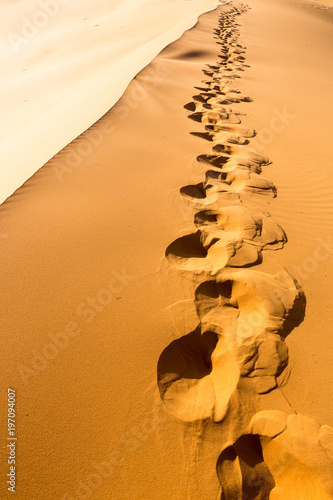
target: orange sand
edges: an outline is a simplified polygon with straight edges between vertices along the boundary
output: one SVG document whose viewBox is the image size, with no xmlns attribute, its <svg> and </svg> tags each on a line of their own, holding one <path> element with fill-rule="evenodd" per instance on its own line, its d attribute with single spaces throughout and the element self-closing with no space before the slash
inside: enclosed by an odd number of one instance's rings
<svg viewBox="0 0 333 500">
<path fill-rule="evenodd" d="M 7 386 L 17 390 L 18 477 L 16 498 L 40 500 L 68 499 L 214 500 L 239 494 L 242 477 L 256 487 L 249 498 L 268 498 L 257 493 L 261 483 L 270 498 L 333 498 L 329 469 L 332 450 L 331 356 L 332 350 L 330 292 L 333 270 L 331 245 L 333 194 L 330 167 L 332 152 L 330 133 L 332 110 L 330 40 L 332 25 L 307 8 L 282 0 L 253 0 L 250 10 L 238 16 L 228 4 L 200 17 L 199 24 L 165 49 L 133 80 L 121 100 L 100 120 L 43 167 L 1 206 L 2 379 L 1 408 L 6 409 Z M 184 108 L 201 90 L 205 64 L 216 65 L 221 53 L 215 37 L 220 15 L 228 13 L 231 31 L 246 48 L 244 70 L 232 85 L 254 100 L 229 103 L 233 130 L 205 128 L 205 124 L 186 118 L 192 112 Z M 232 250 L 208 231 L 192 246 L 185 237 L 199 229 L 192 223 L 199 209 L 193 186 L 205 181 L 209 166 L 196 157 L 211 154 L 213 143 L 190 133 L 204 134 L 216 144 L 228 143 L 229 156 L 239 158 L 238 148 L 246 148 L 246 165 L 238 166 L 226 189 L 211 173 L 200 210 L 220 210 L 221 199 L 234 206 L 234 191 L 245 193 L 246 212 L 231 210 L 215 219 L 239 236 Z M 248 371 L 238 365 L 238 349 L 220 341 L 227 327 L 221 328 L 215 300 L 223 301 L 222 316 L 230 314 L 231 338 L 235 313 L 246 323 L 253 311 L 288 338 L 263 344 L 260 356 L 264 369 L 262 379 L 258 363 Z M 294 300 L 305 293 L 307 302 L 305 317 L 290 318 Z M 250 155 L 255 149 L 274 163 L 246 176 L 257 164 Z M 7 474 L 6 417 L 3 410 L 2 475 Z M 283 282 L 282 307 L 269 296 L 276 286 L 275 275 Z M 185 370 L 188 379 L 180 388 L 174 384 L 190 351 L 194 353 Z M 283 265 L 300 282 L 301 290 L 288 275 L 280 272 Z M 253 269 L 253 248 L 264 261 Z M 0 486 L 2 498 L 11 498 L 3 481 Z M 163 390 L 170 387 L 174 391 L 168 401 Z M 239 260 L 227 264 L 233 251 Z M 265 232 L 257 236 L 261 222 Z M 224 47 L 231 52 L 229 39 Z M 261 325 L 255 335 L 262 336 Z M 250 146 L 240 144 L 242 137 Z"/>
</svg>

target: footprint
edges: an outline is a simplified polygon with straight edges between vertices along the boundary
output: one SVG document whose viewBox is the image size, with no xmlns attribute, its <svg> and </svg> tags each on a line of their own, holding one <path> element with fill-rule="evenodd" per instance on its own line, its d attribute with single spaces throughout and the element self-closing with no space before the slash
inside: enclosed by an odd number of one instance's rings
<svg viewBox="0 0 333 500">
<path fill-rule="evenodd" d="M 230 155 L 226 152 L 225 154 L 213 155 L 206 154 L 200 155 L 197 158 L 198 161 L 207 164 L 223 171 L 229 171 L 231 172 L 238 168 L 248 169 L 253 172 L 260 174 L 262 171 L 261 165 L 267 165 L 268 161 L 268 158 L 257 155 L 247 155 L 241 156 L 241 154 Z"/>
<path fill-rule="evenodd" d="M 220 196 L 224 193 L 237 195 L 238 196 L 246 192 L 273 197 L 276 197 L 276 189 L 273 183 L 255 173 L 248 170 L 240 169 L 235 168 L 232 172 L 222 172 L 217 179 L 211 178 L 206 182 L 195 185 L 184 186 L 180 191 L 183 196 L 193 202 L 208 205 L 217 201 Z"/>
<path fill-rule="evenodd" d="M 282 248 L 286 240 L 285 232 L 268 216 L 252 214 L 242 206 L 234 206 L 224 208 L 218 211 L 208 210 L 200 212 L 195 216 L 195 223 L 199 231 L 179 238 L 169 245 L 166 251 L 166 256 L 171 265 L 178 269 L 192 272 L 193 274 L 206 273 L 215 274 L 224 267 L 245 267 L 253 265 L 259 261 L 260 256 L 259 252 L 264 248 L 269 246 L 275 249 Z"/>
<path fill-rule="evenodd" d="M 253 172 L 241 170 L 242 169 L 235 169 L 232 173 L 228 173 L 225 182 L 229 184 L 230 188 L 239 192 L 243 190 L 252 192 L 258 194 L 268 196 L 275 198 L 277 195 L 277 190 L 274 184 L 270 181 Z"/>
<path fill-rule="evenodd" d="M 205 272 L 213 275 L 226 266 L 238 267 L 242 267 L 255 264 L 260 259 L 259 250 L 255 247 L 245 242 L 242 237 L 240 231 L 228 231 L 219 229 L 216 227 L 207 227 L 199 230 L 195 233 L 184 236 L 174 241 L 166 250 L 166 256 L 171 265 L 176 268 L 182 270 L 189 271 L 195 274 Z"/>
<path fill-rule="evenodd" d="M 290 373 L 286 370 L 288 363 L 288 350 L 283 340 L 298 323 L 304 318 L 305 302 L 303 293 L 295 287 L 291 289 L 279 279 L 256 271 L 244 270 L 229 270 L 220 274 L 225 277 L 203 283 L 197 288 L 195 305 L 200 322 L 202 333 L 213 332 L 227 340 L 232 348 L 240 370 L 240 376 L 250 378 L 257 393 L 266 393 L 277 387 L 280 378 L 283 384 Z M 293 279 L 283 277 L 290 287 Z"/>
<path fill-rule="evenodd" d="M 199 286 L 196 292 L 196 306 L 201 325 L 193 332 L 171 343 L 163 352 L 158 363 L 158 384 L 161 396 L 169 412 L 181 420 L 190 421 L 211 418 L 215 421 L 222 421 L 228 412 L 230 398 L 236 389 L 241 377 L 252 378 L 257 392 L 262 393 L 272 390 L 277 384 L 276 379 L 286 367 L 288 359 L 288 352 L 281 336 L 287 335 L 286 324 L 292 315 L 299 291 L 288 288 L 292 279 L 284 276 L 284 283 L 278 278 L 246 270 L 230 274 L 234 279 L 222 278 L 218 281 L 208 281 Z M 276 286 L 274 296 L 270 297 L 273 281 Z"/>
<path fill-rule="evenodd" d="M 269 469 L 265 463 L 263 457 L 262 449 L 259 436 L 253 435 L 243 435 L 233 445 L 226 448 L 221 454 L 217 462 L 217 473 L 222 489 L 221 500 L 268 500 L 271 492 L 275 486 L 275 481 Z"/>
<path fill-rule="evenodd" d="M 217 56 L 224 62 L 221 64 L 227 64 L 235 62 L 239 62 L 242 63 L 245 61 L 245 57 L 240 55 L 234 55 L 229 51 L 227 51 L 223 54 L 225 55 L 221 55 Z"/>
<path fill-rule="evenodd" d="M 245 241 L 250 244 L 256 245 L 261 249 L 268 248 L 279 249 L 283 247 L 287 240 L 284 230 L 272 219 L 270 215 L 252 211 L 243 206 L 234 206 L 230 207 L 226 207 L 217 211 L 209 210 L 198 212 L 195 217 L 195 225 L 199 228 L 203 226 L 211 226 L 215 225 L 227 232 L 235 232 Z"/>
<path fill-rule="evenodd" d="M 239 368 L 233 352 L 225 342 L 212 332 L 206 332 L 202 335 L 199 328 L 193 332 L 171 343 L 163 352 L 159 360 L 157 369 L 158 375 L 158 385 L 161 397 L 168 411 L 180 420 L 191 422 L 210 418 L 216 421 L 221 421 L 227 414 L 230 397 L 236 388 L 239 380 Z"/>
<path fill-rule="evenodd" d="M 333 498 L 333 429 L 328 426 L 320 426 L 317 420 L 297 414 L 288 416 L 286 429 L 275 437 L 268 438 L 264 435 L 260 437 L 262 441 L 264 459 L 274 478 L 276 485 L 271 494 L 271 500 L 281 500 L 287 498 L 291 500 L 297 500 L 301 498 L 305 500 L 326 500 Z M 262 428 L 262 422 L 258 426 L 254 417 L 252 425 L 255 431 L 259 427 L 260 432 L 264 432 Z"/>
<path fill-rule="evenodd" d="M 260 498 L 274 500 L 328 500 L 333 498 L 333 429 L 328 426 L 321 426 L 316 420 L 299 414 L 286 416 L 282 411 L 273 410 L 259 412 L 252 418 L 247 434 L 242 435 L 237 441 L 223 450 L 217 462 L 217 470 L 222 489 L 221 499 L 232 500 L 239 498 L 256 500 Z"/>
<path fill-rule="evenodd" d="M 231 156 L 236 157 L 246 158 L 256 162 L 262 165 L 268 165 L 270 162 L 267 156 L 262 155 L 258 153 L 253 152 L 243 147 L 218 144 L 213 147 L 213 152 L 227 154 Z"/>
<path fill-rule="evenodd" d="M 288 352 L 281 336 L 269 331 L 272 327 L 269 307 L 266 301 L 270 299 L 261 297 L 254 285 L 250 288 L 247 283 L 228 280 L 221 282 L 206 282 L 199 286 L 196 292 L 196 305 L 201 324 L 195 331 L 171 343 L 163 352 L 158 363 L 158 384 L 161 397 L 169 412 L 181 420 L 192 421 L 210 418 L 217 422 L 222 421 L 228 413 L 230 398 L 235 391 L 241 378 L 253 380 L 254 386 L 258 393 L 268 392 L 277 386 L 276 378 L 285 370 L 288 360 Z M 275 309 L 276 315 L 282 311 L 279 303 Z"/>
<path fill-rule="evenodd" d="M 204 70 L 203 73 L 207 76 L 212 78 L 213 79 L 220 80 L 224 78 L 233 79 L 241 78 L 240 77 L 240 75 L 236 73 L 232 73 L 232 69 L 224 68 L 222 67 L 218 70 L 214 71 L 208 70 Z"/>
<path fill-rule="evenodd" d="M 221 124 L 215 125 L 206 125 L 205 128 L 206 132 L 205 135 L 209 134 L 208 135 L 208 140 L 212 140 L 214 142 L 221 142 L 219 143 L 229 142 L 237 144 L 248 144 L 249 142 L 246 138 L 253 138 L 256 134 L 254 130 L 239 126 L 233 126 L 229 124 Z M 194 135 L 198 135 L 198 133 L 193 133 Z"/>
<path fill-rule="evenodd" d="M 241 160 L 231 159 L 226 156 L 226 160 L 222 166 L 212 165 L 210 170 L 206 171 L 205 178 L 206 176 L 206 181 L 211 178 L 214 179 L 218 179 L 221 173 L 227 174 L 228 173 L 236 173 L 240 170 L 244 170 L 252 172 L 258 174 L 260 174 L 262 171 L 261 167 L 254 163 L 247 160 Z"/>
<path fill-rule="evenodd" d="M 205 129 L 208 131 L 214 132 L 215 134 L 215 140 L 219 140 L 219 133 L 223 133 L 226 132 L 239 135 L 247 138 L 251 138 L 255 137 L 256 133 L 254 129 L 248 129 L 242 126 L 233 125 L 225 124 L 208 124 L 210 125 L 206 125 Z"/>
<path fill-rule="evenodd" d="M 222 108 L 218 111 L 207 110 L 198 111 L 188 116 L 192 120 L 203 123 L 205 125 L 213 125 L 234 124 L 239 124 L 240 120 L 237 113 L 229 112 L 226 108 Z M 196 109 L 194 106 L 194 110 Z"/>
<path fill-rule="evenodd" d="M 191 132 L 191 134 L 197 137 L 202 138 L 208 141 L 225 143 L 234 144 L 245 145 L 250 142 L 242 136 L 238 136 L 234 134 L 223 131 L 217 133 L 209 129 L 208 128 L 207 132 L 201 133 L 203 132 Z"/>
<path fill-rule="evenodd" d="M 219 334 L 224 326 L 219 318 L 224 316 L 225 308 L 235 307 L 238 312 L 236 328 L 236 334 L 240 342 L 244 338 L 255 337 L 262 333 L 267 332 L 279 335 L 284 338 L 297 326 L 302 322 L 305 314 L 305 295 L 294 278 L 281 266 L 276 263 L 276 270 L 280 270 L 274 276 L 261 271 L 246 269 L 224 269 L 216 277 L 214 281 L 207 282 L 198 287 L 196 294 L 196 304 L 198 316 L 201 322 L 209 324 L 209 328 Z"/>
<path fill-rule="evenodd" d="M 240 94 L 240 90 L 237 89 L 233 87 L 230 87 L 230 82 L 223 81 L 216 79 L 212 79 L 209 81 L 206 80 L 201 83 L 205 83 L 205 87 L 195 87 L 196 89 L 206 93 L 209 92 L 218 94 L 222 93 L 222 95 L 228 93 Z"/>
<path fill-rule="evenodd" d="M 193 100 L 202 104 L 210 105 L 211 109 L 216 109 L 226 104 L 238 103 L 243 102 L 251 102 L 254 100 L 247 96 L 243 96 L 235 92 L 229 92 L 225 94 L 220 93 L 220 94 L 211 93 L 210 96 L 208 92 L 206 95 L 201 94 L 193 96 Z"/>
</svg>

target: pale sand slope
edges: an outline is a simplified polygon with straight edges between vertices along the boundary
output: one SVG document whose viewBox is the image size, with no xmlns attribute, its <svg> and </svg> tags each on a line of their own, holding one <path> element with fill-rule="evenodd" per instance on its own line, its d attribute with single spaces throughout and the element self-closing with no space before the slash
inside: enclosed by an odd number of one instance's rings
<svg viewBox="0 0 333 500">
<path fill-rule="evenodd" d="M 78 3 L 70 0 L 22 0 L 15 2 L 5 0 L 1 3 L 0 38 L 0 62 L 5 69 L 0 80 L 2 118 L 0 129 L 0 202 L 2 202 L 27 180 L 36 170 L 103 115 L 121 96 L 132 78 L 158 54 L 165 46 L 179 37 L 184 31 L 195 24 L 199 15 L 216 7 L 218 0 L 164 0 L 113 0 L 109 3 L 102 0 L 83 0 Z M 40 138 L 36 144 L 36 137 Z"/>
<path fill-rule="evenodd" d="M 213 30 L 218 25 L 218 12 L 203 15 L 198 26 L 162 52 L 131 84 L 121 101 L 99 122 L 44 167 L 1 207 L 1 250 L 3 274 L 1 285 L 4 355 L 1 360 L 4 384 L 17 389 L 20 486 L 16 498 L 78 498 L 79 483 L 87 498 L 106 499 L 216 499 L 220 489 L 215 466 L 224 446 L 225 434 L 234 428 L 207 422 L 184 423 L 162 410 L 156 383 L 156 364 L 163 350 L 171 341 L 191 332 L 199 324 L 192 298 L 200 282 L 179 272 L 164 259 L 164 250 L 178 237 L 193 232 L 193 204 L 184 202 L 179 193 L 181 187 L 200 182 L 207 169 L 196 161 L 197 155 L 210 154 L 212 144 L 188 133 L 192 131 L 203 132 L 203 124 L 188 120 L 183 105 L 191 101 L 202 78 L 204 63 L 216 64 L 220 47 L 214 43 Z M 319 419 L 322 424 L 332 424 L 330 402 L 330 326 L 328 286 L 333 273 L 330 257 L 318 265 L 307 280 L 293 269 L 307 257 L 313 257 L 318 237 L 326 238 L 331 224 L 332 195 L 327 160 L 331 155 L 327 129 L 330 122 L 328 81 L 330 25 L 295 6 L 287 6 L 280 1 L 267 4 L 254 2 L 250 11 L 239 18 L 242 40 L 247 44 L 246 63 L 250 64 L 236 86 L 255 101 L 232 104 L 232 109 L 247 113 L 241 124 L 249 130 L 269 126 L 273 109 L 285 106 L 297 116 L 263 148 L 274 164 L 264 168 L 264 175 L 280 189 L 277 199 L 265 198 L 264 206 L 287 233 L 290 243 L 273 255 L 303 283 L 308 302 L 305 321 L 288 336 L 291 376 L 283 390 L 296 411 Z M 260 430 L 260 419 L 254 420 L 248 432 L 271 435 L 282 432 L 265 450 L 268 465 L 279 447 L 284 447 L 283 417 L 279 414 L 273 430 Z M 294 413 L 279 390 L 257 399 L 258 409 L 278 408 L 287 414 Z M 81 330 L 58 354 L 49 346 L 52 336 L 71 329 L 74 320 Z M 225 456 L 220 455 L 218 475 L 225 475 Z M 287 433 L 302 425 L 289 418 Z M 158 68 L 165 76 L 156 83 L 154 76 Z M 36 353 L 55 359 L 36 361 Z M 36 362 L 44 363 L 43 370 L 36 369 Z M 245 418 L 252 411 L 249 406 L 244 412 Z M 247 394 L 256 397 L 249 385 Z M 97 486 L 89 490 L 89 480 Z M 113 124 L 112 134 L 105 132 Z"/>
</svg>

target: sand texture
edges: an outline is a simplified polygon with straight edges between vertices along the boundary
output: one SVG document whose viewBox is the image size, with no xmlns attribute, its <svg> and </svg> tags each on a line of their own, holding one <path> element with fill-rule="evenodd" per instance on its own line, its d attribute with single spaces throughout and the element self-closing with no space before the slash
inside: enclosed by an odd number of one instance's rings
<svg viewBox="0 0 333 500">
<path fill-rule="evenodd" d="M 288 239 L 283 229 L 275 223 L 268 212 L 253 211 L 258 196 L 276 197 L 277 190 L 274 184 L 262 176 L 262 166 L 269 164 L 269 159 L 252 148 L 250 141 L 257 133 L 234 122 L 241 123 L 240 114 L 224 105 L 253 101 L 235 86 L 235 81 L 246 68 L 245 46 L 240 44 L 237 18 L 248 9 L 241 5 L 221 14 L 216 36 L 221 47 L 220 61 L 203 72 L 210 77 L 186 108 L 194 113 L 188 117 L 203 124 L 205 132 L 193 134 L 214 143 L 212 154 L 198 156 L 198 160 L 211 167 L 205 174 L 203 182 L 181 188 L 180 193 L 196 206 L 194 220 L 197 231 L 177 239 L 165 251 L 171 266 L 196 276 L 201 282 L 195 291 L 195 305 L 200 324 L 194 331 L 174 341 L 163 351 L 158 364 L 158 380 L 161 397 L 170 413 L 187 422 L 210 419 L 225 428 L 224 448 L 217 462 L 217 473 L 221 483 L 221 500 L 246 499 L 333 498 L 333 472 L 332 449 L 333 428 L 319 425 L 315 420 L 297 413 L 288 415 L 267 403 L 267 410 L 258 411 L 258 395 L 265 395 L 286 385 L 289 377 L 289 356 L 285 338 L 305 319 L 306 299 L 304 292 L 294 277 L 267 253 L 282 248 Z M 260 404 L 265 407 L 265 397 Z"/>
<path fill-rule="evenodd" d="M 333 272 L 333 186 L 331 178 L 332 77 L 333 65 L 330 55 L 333 25 L 314 8 L 283 0 L 253 0 L 249 5 L 231 2 L 201 16 L 197 25 L 167 47 L 133 80 L 119 102 L 101 119 L 53 158 L 0 207 L 1 221 L 2 380 L 1 407 L 6 408 L 7 386 L 17 393 L 18 478 L 16 498 L 26 500 L 125 500 L 324 500 L 333 499 L 332 334 L 333 315 L 330 300 Z M 1 498 L 11 498 L 4 484 L 0 484 Z M 6 459 L 6 427 L 1 453 Z M 6 460 L 0 465 L 6 475 Z"/>
<path fill-rule="evenodd" d="M 0 80 L 2 119 L 0 125 L 0 204 L 54 155 L 97 120 L 119 100 L 131 80 L 169 43 L 175 40 L 196 23 L 199 15 L 217 7 L 218 0 L 164 0 L 114 0 L 110 3 L 103 0 L 81 0 L 77 2 L 70 0 L 3 0 L 1 4 L 0 35 L 0 64 L 7 69 Z"/>
</svg>

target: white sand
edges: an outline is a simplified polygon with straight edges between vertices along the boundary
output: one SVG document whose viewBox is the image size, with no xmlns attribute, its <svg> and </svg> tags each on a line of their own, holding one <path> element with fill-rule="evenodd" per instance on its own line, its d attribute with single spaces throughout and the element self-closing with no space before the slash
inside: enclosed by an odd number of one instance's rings
<svg viewBox="0 0 333 500">
<path fill-rule="evenodd" d="M 78 3 L 68 0 L 35 1 L 27 0 L 12 2 L 4 0 L 1 6 L 0 32 L 1 36 L 1 67 L 6 68 L 2 73 L 0 87 L 2 116 L 0 130 L 0 204 L 50 158 L 96 121 L 118 100 L 133 77 L 163 48 L 196 23 L 199 15 L 216 7 L 218 0 L 166 0 L 125 0 L 112 2 L 85 0 Z"/>
</svg>

